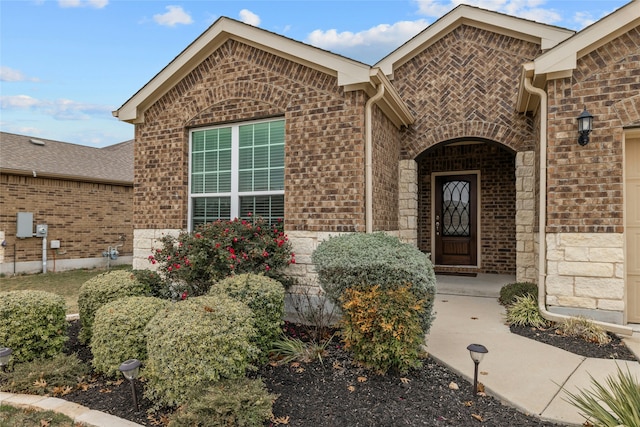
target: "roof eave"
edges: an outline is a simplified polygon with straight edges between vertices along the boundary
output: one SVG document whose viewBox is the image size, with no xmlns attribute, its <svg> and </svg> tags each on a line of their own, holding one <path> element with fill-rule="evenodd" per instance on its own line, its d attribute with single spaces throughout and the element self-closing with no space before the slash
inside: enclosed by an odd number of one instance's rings
<svg viewBox="0 0 640 427">
<path fill-rule="evenodd" d="M 39 171 L 27 170 L 4 168 L 0 168 L 0 174 L 22 176 L 34 177 L 34 171 L 37 178 L 46 178 L 63 180 L 80 182 L 99 183 L 133 187 L 133 180 L 126 180 L 108 179 L 93 177 L 73 175 L 59 174 Z"/>
<path fill-rule="evenodd" d="M 535 22 L 465 5 L 460 5 L 428 27 L 415 37 L 378 62 L 374 67 L 380 67 L 386 75 L 392 76 L 395 69 L 408 61 L 422 51 L 442 38 L 456 28 L 464 24 L 540 44 L 543 50 L 550 49 L 574 34 L 574 31 Z"/>
<path fill-rule="evenodd" d="M 130 123 L 144 123 L 144 111 L 186 76 L 206 58 L 228 40 L 233 39 L 337 77 L 339 86 L 351 85 L 368 81 L 370 66 L 287 38 L 225 17 L 217 21 L 183 51 L 140 90 L 117 110 L 112 112 L 113 116 Z"/>
</svg>

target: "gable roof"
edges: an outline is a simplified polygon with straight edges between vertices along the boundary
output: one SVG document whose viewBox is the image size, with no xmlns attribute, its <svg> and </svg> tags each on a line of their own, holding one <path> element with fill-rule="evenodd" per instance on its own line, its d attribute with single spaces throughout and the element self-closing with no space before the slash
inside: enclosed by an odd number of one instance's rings
<svg viewBox="0 0 640 427">
<path fill-rule="evenodd" d="M 232 39 L 295 62 L 337 77 L 338 85 L 344 87 L 346 91 L 362 89 L 371 96 L 376 93 L 376 85 L 382 83 L 375 77 L 378 73 L 372 70 L 371 66 L 295 40 L 222 16 L 118 109 L 112 113 L 118 119 L 131 123 L 144 123 L 144 114 L 146 110 L 178 83 L 211 54 L 228 40 Z M 409 124 L 413 119 L 409 110 L 400 99 L 395 90 L 387 81 L 386 94 L 380 105 L 383 110 L 397 126 Z"/>
<path fill-rule="evenodd" d="M 632 0 L 631 2 L 582 30 L 553 48 L 537 57 L 532 63 L 524 64 L 522 74 L 517 108 L 519 112 L 532 111 L 538 106 L 538 97 L 529 95 L 524 88 L 524 78 L 531 78 L 534 86 L 543 88 L 548 80 L 566 77 L 570 77 L 577 66 L 578 59 L 585 56 L 607 43 L 632 29 L 640 25 L 640 0 Z"/>
<path fill-rule="evenodd" d="M 543 50 L 552 48 L 575 33 L 571 30 L 536 22 L 466 5 L 459 5 L 407 42 L 374 65 L 380 67 L 386 75 L 392 75 L 394 70 L 414 57 L 461 25 L 467 25 L 539 44 Z"/>
<path fill-rule="evenodd" d="M 134 156 L 133 151 L 133 140 L 128 141 L 102 148 L 96 148 L 46 139 L 8 133 L 0 132 L 0 173 L 75 180 L 79 181 L 98 182 L 127 185 L 132 185 Z"/>
</svg>

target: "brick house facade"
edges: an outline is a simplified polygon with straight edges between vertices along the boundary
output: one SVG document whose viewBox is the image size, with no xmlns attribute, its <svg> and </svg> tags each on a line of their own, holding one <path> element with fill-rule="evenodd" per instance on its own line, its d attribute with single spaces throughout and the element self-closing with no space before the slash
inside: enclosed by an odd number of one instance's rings
<svg viewBox="0 0 640 427">
<path fill-rule="evenodd" d="M 631 234 L 629 199 L 624 192 L 635 182 L 631 172 L 638 161 L 624 153 L 633 153 L 638 141 L 633 127 L 640 125 L 640 72 L 639 2 L 633 2 L 579 33 L 463 5 L 453 10 L 372 67 L 227 18 L 221 18 L 118 110 L 113 115 L 136 125 L 134 240 L 134 268 L 148 268 L 146 259 L 160 235 L 192 228 L 200 200 L 242 213 L 233 200 L 247 198 L 267 200 L 270 208 L 282 203 L 286 230 L 293 243 L 297 260 L 290 273 L 307 278 L 314 278 L 310 257 L 318 242 L 338 233 L 383 231 L 397 235 L 429 254 L 438 272 L 513 274 L 518 281 L 533 281 L 541 286 L 543 307 L 555 313 L 582 314 L 612 323 L 640 322 L 640 283 L 633 260 L 640 257 Z M 195 134 L 229 132 L 273 122 L 284 123 L 284 180 L 275 191 L 232 190 L 196 190 Z M 591 142 L 584 147 L 577 144 L 577 117 L 585 106 L 595 116 Z M 204 171 L 219 180 L 228 170 L 219 165 Z M 226 151 L 216 147 L 205 154 L 220 159 Z M 242 175 L 237 164 L 228 168 L 232 177 Z"/>
<path fill-rule="evenodd" d="M 132 263 L 133 241 L 132 207 L 133 203 L 133 140 L 99 149 L 56 141 L 1 132 L 0 137 L 1 156 L 0 165 L 0 250 L 0 273 L 7 274 L 55 271 L 82 268 L 105 267 L 107 262 L 103 254 L 110 246 L 117 247 L 119 255 L 117 260 L 109 260 L 110 264 Z M 43 239 L 39 237 L 17 238 L 17 213 L 32 213 L 34 231 L 37 224 L 46 224 L 48 229 L 45 260 L 43 264 Z M 59 241 L 61 246 L 57 249 L 51 247 L 51 241 Z"/>
</svg>

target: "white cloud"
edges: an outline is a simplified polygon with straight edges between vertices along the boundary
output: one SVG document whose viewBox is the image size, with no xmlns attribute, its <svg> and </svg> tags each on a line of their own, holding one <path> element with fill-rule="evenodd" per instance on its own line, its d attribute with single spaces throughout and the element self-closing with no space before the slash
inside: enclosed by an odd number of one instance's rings
<svg viewBox="0 0 640 427">
<path fill-rule="evenodd" d="M 4 110 L 31 110 L 49 116 L 58 120 L 87 120 L 93 117 L 111 117 L 112 106 L 89 104 L 66 99 L 48 100 L 41 100 L 25 95 L 17 95 L 13 96 L 0 96 L 0 107 Z"/>
<path fill-rule="evenodd" d="M 92 7 L 98 9 L 104 8 L 109 2 L 108 0 L 58 0 L 59 6 L 63 8 L 88 7 Z"/>
<path fill-rule="evenodd" d="M 37 78 L 25 76 L 21 71 L 5 66 L 0 66 L 0 81 L 11 82 L 16 82 L 27 81 L 36 82 L 41 81 Z"/>
<path fill-rule="evenodd" d="M 460 4 L 466 4 L 484 9 L 491 10 L 526 19 L 549 24 L 556 23 L 562 21 L 562 17 L 552 8 L 547 8 L 543 7 L 547 0 L 415 0 L 418 7 L 418 13 L 430 17 L 439 18 Z"/>
<path fill-rule="evenodd" d="M 240 20 L 245 23 L 256 27 L 260 25 L 261 21 L 260 17 L 247 9 L 244 9 L 239 12 Z"/>
<path fill-rule="evenodd" d="M 391 24 L 381 24 L 366 30 L 354 33 L 349 31 L 339 32 L 335 29 L 325 30 L 315 30 L 308 35 L 306 42 L 317 47 L 337 52 L 349 57 L 353 57 L 366 62 L 377 60 L 411 38 L 428 26 L 425 20 L 416 21 L 402 21 Z"/>
<path fill-rule="evenodd" d="M 153 16 L 155 22 L 160 25 L 172 27 L 178 24 L 183 24 L 187 25 L 193 23 L 193 20 L 189 14 L 183 10 L 181 6 L 169 5 L 171 6 L 166 6 L 167 12 L 163 14 L 157 14 Z"/>
</svg>

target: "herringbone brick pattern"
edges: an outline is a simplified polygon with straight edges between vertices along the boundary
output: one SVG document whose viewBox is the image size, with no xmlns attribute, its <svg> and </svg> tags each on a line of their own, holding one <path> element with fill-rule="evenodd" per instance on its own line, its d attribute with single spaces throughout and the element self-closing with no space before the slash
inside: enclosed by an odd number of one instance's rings
<svg viewBox="0 0 640 427">
<path fill-rule="evenodd" d="M 540 53 L 538 45 L 473 27 L 462 25 L 395 70 L 393 82 L 415 115 L 416 123 L 403 137 L 403 158 L 414 158 L 430 147 L 438 143 L 459 138 L 482 138 L 500 142 L 515 151 L 528 150 L 534 146 L 533 122 L 515 111 L 521 65 L 532 60 Z"/>
</svg>

